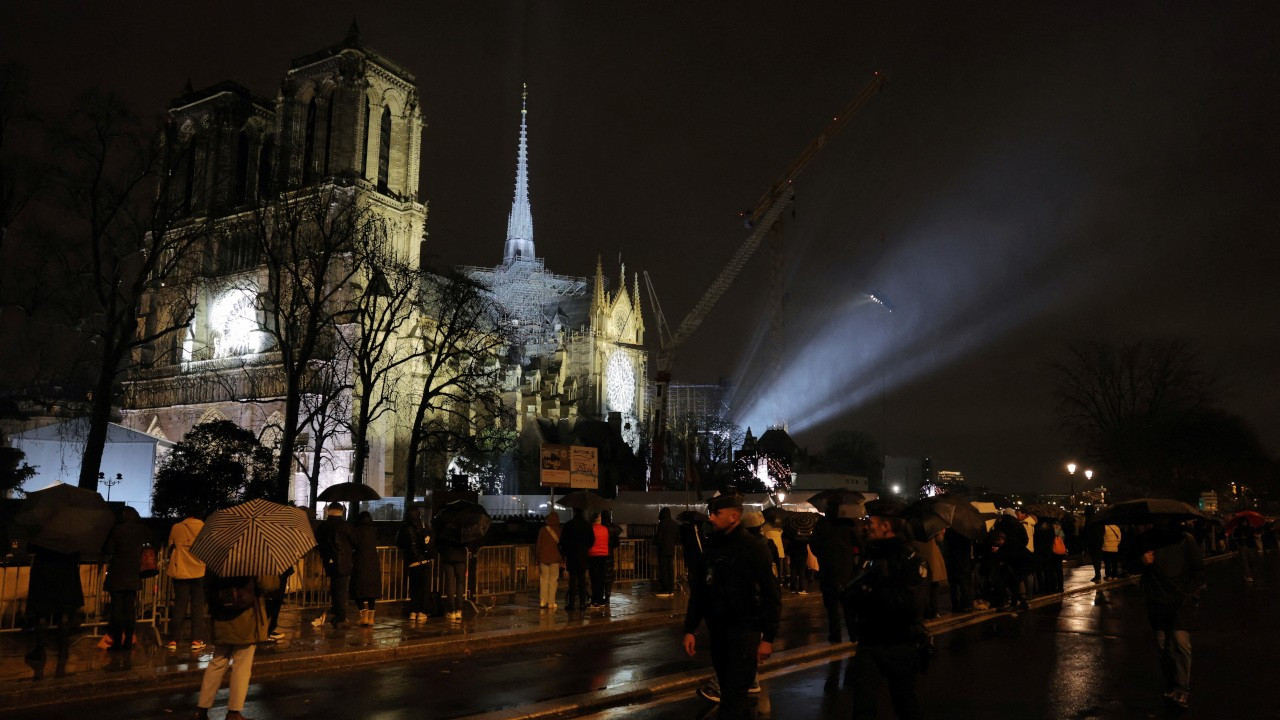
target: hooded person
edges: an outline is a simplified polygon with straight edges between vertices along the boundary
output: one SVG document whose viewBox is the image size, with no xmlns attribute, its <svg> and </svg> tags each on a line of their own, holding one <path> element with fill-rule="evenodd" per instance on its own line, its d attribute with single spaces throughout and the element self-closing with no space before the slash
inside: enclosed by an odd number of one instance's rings
<svg viewBox="0 0 1280 720">
<path fill-rule="evenodd" d="M 409 608 L 410 620 L 414 622 L 426 621 L 428 617 L 427 603 L 430 575 L 430 533 L 426 509 L 421 506 L 415 506 L 409 512 L 398 530 L 397 543 L 403 562 L 405 575 L 408 579 L 410 599 Z"/>
<path fill-rule="evenodd" d="M 1203 557 L 1195 539 L 1172 520 L 1144 532 L 1136 541 L 1139 554 L 1138 570 L 1142 573 L 1141 584 L 1149 619 L 1160 655 L 1160 664 L 1166 687 L 1164 697 L 1183 708 L 1188 707 L 1190 674 L 1192 654 L 1191 633 L 1194 629 L 1199 599 L 1206 577 Z"/>
<path fill-rule="evenodd" d="M 560 519 L 556 511 L 550 510 L 545 525 L 539 530 L 536 541 L 535 552 L 539 566 L 539 608 L 554 610 L 557 608 L 556 595 L 560 571 L 564 564 L 564 558 L 559 549 L 561 526 Z"/>
<path fill-rule="evenodd" d="M 329 580 L 331 602 L 327 619 L 335 629 L 346 622 L 346 603 L 349 592 L 350 578 L 354 568 L 354 550 L 356 543 L 352 526 L 344 518 L 345 512 L 342 504 L 334 502 L 326 506 L 325 517 L 315 531 L 317 549 L 324 563 L 325 573 Z M 323 613 L 313 624 L 322 625 L 327 617 Z"/>
<path fill-rule="evenodd" d="M 114 650 L 129 651 L 132 647 L 137 614 L 137 594 L 143 587 L 141 561 L 143 547 L 150 543 L 150 533 L 142 523 L 138 511 L 126 505 L 121 512 L 119 521 L 112 529 L 106 541 L 104 552 L 110 556 L 104 588 L 110 593 L 111 605 L 107 635 L 103 642 Z"/>
<path fill-rule="evenodd" d="M 662 507 L 659 512 L 658 517 L 659 521 L 655 531 L 654 542 L 658 562 L 657 597 L 670 597 L 674 594 L 675 580 L 675 558 L 676 548 L 680 542 L 680 530 L 678 525 L 672 518 L 670 507 Z"/>
<path fill-rule="evenodd" d="M 587 574 L 588 552 L 594 542 L 594 533 L 581 508 L 574 508 L 572 518 L 564 524 L 559 543 L 559 548 L 564 559 L 569 578 L 569 582 L 566 597 L 566 611 L 572 612 L 577 608 L 585 608 L 588 603 Z"/>
<path fill-rule="evenodd" d="M 839 501 L 833 500 L 827 504 L 824 515 L 815 524 L 809 546 L 816 558 L 819 566 L 818 579 L 828 620 L 828 640 L 832 643 L 840 643 L 843 638 L 841 618 L 842 612 L 847 624 L 851 617 L 849 609 L 842 601 L 840 590 L 852 579 L 857 543 L 855 524 L 851 519 L 839 517 Z M 854 640 L 850 631 L 849 640 Z"/>
<path fill-rule="evenodd" d="M 191 620 L 191 650 L 203 649 L 207 627 L 204 597 L 205 564 L 190 553 L 190 546 L 204 525 L 194 511 L 188 511 L 184 520 L 171 527 L 167 544 L 169 560 L 167 570 L 173 589 L 173 609 L 171 617 L 167 650 L 176 651 L 187 620 Z"/>
</svg>

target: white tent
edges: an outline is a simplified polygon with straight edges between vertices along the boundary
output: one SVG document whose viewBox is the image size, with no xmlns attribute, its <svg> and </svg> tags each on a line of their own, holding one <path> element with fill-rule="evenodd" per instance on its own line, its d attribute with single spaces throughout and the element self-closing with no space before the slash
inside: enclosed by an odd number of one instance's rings
<svg viewBox="0 0 1280 720">
<path fill-rule="evenodd" d="M 157 451 L 171 448 L 174 444 L 111 422 L 108 431 L 100 469 L 107 482 L 99 482 L 98 492 L 112 501 L 122 501 L 138 510 L 144 516 L 150 515 Z M 75 485 L 78 481 L 89 423 L 87 419 L 81 418 L 53 424 L 11 435 L 10 444 L 26 453 L 24 461 L 36 469 L 36 476 L 26 482 L 26 487 L 36 489 L 59 481 Z"/>
</svg>

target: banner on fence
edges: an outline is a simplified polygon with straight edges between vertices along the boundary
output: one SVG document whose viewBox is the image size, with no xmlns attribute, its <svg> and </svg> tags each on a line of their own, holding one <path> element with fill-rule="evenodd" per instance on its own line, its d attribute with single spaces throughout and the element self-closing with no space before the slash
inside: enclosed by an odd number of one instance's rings
<svg viewBox="0 0 1280 720">
<path fill-rule="evenodd" d="M 554 444 L 543 444 L 540 450 L 540 478 L 542 486 L 581 489 L 598 489 L 598 452 L 597 448 Z"/>
</svg>

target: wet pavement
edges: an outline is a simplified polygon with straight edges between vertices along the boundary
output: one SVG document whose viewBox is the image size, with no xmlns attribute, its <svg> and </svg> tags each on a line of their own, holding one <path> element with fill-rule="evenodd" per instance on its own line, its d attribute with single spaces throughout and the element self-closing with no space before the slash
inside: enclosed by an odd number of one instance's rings
<svg viewBox="0 0 1280 720">
<path fill-rule="evenodd" d="M 1132 583 L 1075 595 L 1015 616 L 1006 615 L 936 636 L 937 657 L 918 687 L 926 718 L 981 718 L 991 720 L 1045 718 L 1080 720 L 1109 718 L 1280 718 L 1272 670 L 1280 665 L 1280 619 L 1275 609 L 1280 596 L 1280 557 L 1273 553 L 1265 560 L 1258 586 L 1246 587 L 1236 558 L 1209 564 L 1209 586 L 1203 598 L 1199 629 L 1194 633 L 1191 708 L 1185 711 L 1167 705 L 1160 696 L 1163 689 L 1140 588 Z M 814 662 L 763 677 L 758 716 L 780 720 L 851 717 L 847 658 Z M 686 692 L 643 704 L 616 708 L 591 716 L 600 720 L 647 720 L 706 717 L 714 705 Z M 880 718 L 893 718 L 886 691 L 881 689 Z"/>
</svg>

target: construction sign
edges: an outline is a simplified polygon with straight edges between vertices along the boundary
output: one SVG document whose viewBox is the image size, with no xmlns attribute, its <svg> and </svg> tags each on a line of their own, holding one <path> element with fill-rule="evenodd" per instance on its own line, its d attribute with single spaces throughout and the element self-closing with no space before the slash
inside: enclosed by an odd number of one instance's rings
<svg viewBox="0 0 1280 720">
<path fill-rule="evenodd" d="M 554 444 L 543 444 L 540 451 L 540 481 L 543 486 L 562 488 L 585 489 L 598 489 L 598 452 L 597 448 Z"/>
<path fill-rule="evenodd" d="M 570 460 L 570 445 L 542 444 L 540 451 L 540 480 L 542 485 L 552 487 L 570 487 L 571 483 Z"/>
</svg>

